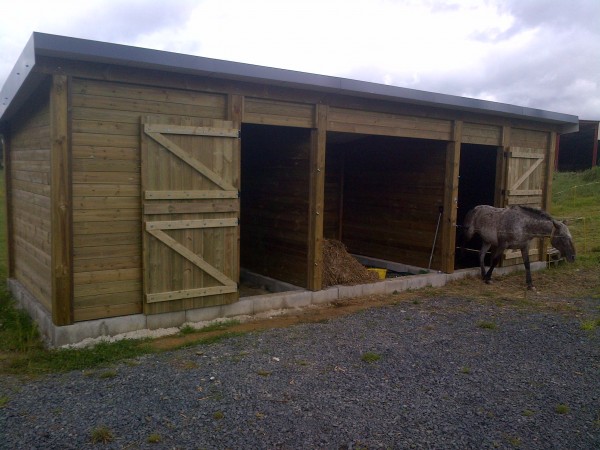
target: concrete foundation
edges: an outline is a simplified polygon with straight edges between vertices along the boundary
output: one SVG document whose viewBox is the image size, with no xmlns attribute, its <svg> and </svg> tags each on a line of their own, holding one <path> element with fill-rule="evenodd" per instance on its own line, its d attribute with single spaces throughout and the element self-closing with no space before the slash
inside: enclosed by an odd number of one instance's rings
<svg viewBox="0 0 600 450">
<path fill-rule="evenodd" d="M 238 302 L 232 304 L 178 312 L 149 315 L 140 314 L 81 322 L 66 326 L 56 326 L 52 323 L 51 314 L 15 279 L 8 279 L 8 286 L 19 306 L 27 311 L 37 324 L 41 334 L 50 347 L 56 347 L 77 343 L 89 338 L 104 336 L 111 336 L 140 330 L 179 327 L 185 323 L 210 321 L 220 318 L 234 318 L 240 316 L 251 316 L 261 313 L 276 312 L 281 310 L 326 304 L 341 299 L 377 294 L 400 292 L 411 289 L 418 289 L 431 286 L 436 287 L 444 286 L 447 282 L 468 277 L 479 277 L 479 268 L 459 270 L 451 274 L 438 273 L 432 272 L 384 280 L 374 283 L 350 286 L 336 286 L 315 292 L 304 290 L 292 285 L 277 284 L 277 289 L 291 289 L 283 292 L 241 298 Z M 406 266 L 393 263 L 390 267 L 379 265 L 371 260 L 370 264 L 396 271 L 417 272 L 426 270 Z M 495 269 L 495 274 L 500 275 L 523 269 L 521 265 Z M 545 268 L 544 262 L 531 263 L 531 270 L 536 271 Z"/>
</svg>

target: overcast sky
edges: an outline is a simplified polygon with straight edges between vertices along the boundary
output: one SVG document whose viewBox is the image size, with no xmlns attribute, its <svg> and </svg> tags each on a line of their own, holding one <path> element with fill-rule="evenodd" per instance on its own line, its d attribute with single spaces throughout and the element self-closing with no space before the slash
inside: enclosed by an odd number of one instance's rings
<svg viewBox="0 0 600 450">
<path fill-rule="evenodd" d="M 577 115 L 582 119 L 600 120 L 600 0 L 135 0 L 17 0 L 4 3 L 0 12 L 0 84 L 4 83 L 33 31 L 125 44 L 240 62 L 342 77 L 489 100 Z"/>
</svg>

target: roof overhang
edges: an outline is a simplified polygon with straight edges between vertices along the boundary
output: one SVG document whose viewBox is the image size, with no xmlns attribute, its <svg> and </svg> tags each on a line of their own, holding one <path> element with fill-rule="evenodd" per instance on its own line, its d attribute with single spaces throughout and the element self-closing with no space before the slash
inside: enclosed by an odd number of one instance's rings
<svg viewBox="0 0 600 450">
<path fill-rule="evenodd" d="M 36 60 L 39 56 L 133 67 L 255 83 L 259 83 L 367 98 L 464 111 L 481 114 L 529 120 L 557 125 L 562 133 L 577 131 L 579 122 L 577 116 L 495 102 L 342 78 L 260 66 L 109 43 L 40 33 L 34 32 L 1 90 L 0 121 L 8 120 L 27 99 L 42 80 L 42 75 L 34 71 Z"/>
</svg>

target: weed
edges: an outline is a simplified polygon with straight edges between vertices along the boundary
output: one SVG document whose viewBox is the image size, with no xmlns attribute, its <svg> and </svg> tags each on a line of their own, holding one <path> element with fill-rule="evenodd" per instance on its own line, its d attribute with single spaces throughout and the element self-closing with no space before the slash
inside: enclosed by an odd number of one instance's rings
<svg viewBox="0 0 600 450">
<path fill-rule="evenodd" d="M 505 436 L 508 443 L 514 447 L 518 448 L 522 445 L 522 441 L 520 437 L 516 436 L 513 436 L 507 435 Z"/>
<path fill-rule="evenodd" d="M 104 379 L 113 378 L 117 376 L 117 371 L 115 370 L 108 370 L 103 372 L 99 375 L 100 380 L 101 379 Z"/>
<path fill-rule="evenodd" d="M 381 359 L 381 355 L 378 354 L 373 352 L 366 352 L 361 356 L 361 360 L 364 362 L 369 363 L 373 363 L 378 361 Z"/>
<path fill-rule="evenodd" d="M 213 414 L 213 418 L 216 420 L 220 420 L 224 418 L 224 413 L 221 411 L 217 411 Z"/>
<path fill-rule="evenodd" d="M 269 371 L 261 369 L 257 371 L 257 374 L 260 376 L 267 377 L 271 375 L 272 373 L 272 371 Z"/>
<path fill-rule="evenodd" d="M 524 409 L 526 410 L 523 410 L 522 415 L 525 417 L 530 417 L 534 415 L 536 413 L 533 411 L 528 409 Z"/>
<path fill-rule="evenodd" d="M 99 427 L 95 428 L 91 431 L 91 439 L 93 444 L 100 443 L 106 444 L 113 441 L 114 437 L 112 431 L 108 427 L 104 426 Z"/>
<path fill-rule="evenodd" d="M 162 437 L 157 433 L 152 433 L 154 434 L 149 435 L 147 439 L 147 442 L 150 443 L 159 443 L 162 441 Z"/>
<path fill-rule="evenodd" d="M 203 333 L 205 332 L 220 331 L 225 330 L 231 327 L 240 323 L 239 320 L 233 319 L 229 319 L 231 320 L 227 320 L 214 323 L 206 326 L 200 329 L 199 331 Z"/>
<path fill-rule="evenodd" d="M 570 412 L 570 408 L 565 404 L 557 404 L 555 408 L 555 412 L 558 414 L 567 414 Z"/>
<path fill-rule="evenodd" d="M 481 321 L 476 325 L 480 328 L 485 329 L 494 330 L 498 327 L 497 326 L 495 322 L 487 321 Z"/>
<path fill-rule="evenodd" d="M 463 366 L 462 368 L 461 366 L 460 373 L 463 374 L 471 374 L 471 368 L 467 366 Z"/>
<path fill-rule="evenodd" d="M 581 327 L 580 325 L 581 330 L 588 331 L 593 331 L 598 327 L 600 326 L 600 319 L 595 319 L 597 320 L 590 320 L 583 322 L 582 321 Z"/>
<path fill-rule="evenodd" d="M 8 396 L 1 396 L 0 399 L 0 408 L 2 408 L 6 406 L 9 401 L 10 400 Z"/>
<path fill-rule="evenodd" d="M 188 335 L 196 332 L 197 330 L 193 327 L 191 325 L 187 324 L 187 325 L 182 326 L 179 331 L 180 334 L 183 335 Z"/>
</svg>

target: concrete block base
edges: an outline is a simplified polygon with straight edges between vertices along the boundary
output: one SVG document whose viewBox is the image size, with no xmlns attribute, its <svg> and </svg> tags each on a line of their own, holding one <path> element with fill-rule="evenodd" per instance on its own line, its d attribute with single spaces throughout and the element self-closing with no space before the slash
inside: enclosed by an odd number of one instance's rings
<svg viewBox="0 0 600 450">
<path fill-rule="evenodd" d="M 444 286 L 447 282 L 469 277 L 479 277 L 479 268 L 459 270 L 451 274 L 437 273 L 431 272 L 384 280 L 370 284 L 347 286 L 336 286 L 313 292 L 294 287 L 288 291 L 242 298 L 237 302 L 232 304 L 178 312 L 149 315 L 139 314 L 81 322 L 66 326 L 57 326 L 52 323 L 51 314 L 15 279 L 8 279 L 8 286 L 19 306 L 27 311 L 37 324 L 41 334 L 48 345 L 54 347 L 78 343 L 87 339 L 105 336 L 113 336 L 146 330 L 164 329 L 166 334 L 175 334 L 183 324 L 205 322 L 225 318 L 233 318 L 280 311 L 290 309 L 330 303 L 340 299 L 379 294 L 388 294 L 431 286 L 436 287 Z M 523 267 L 519 265 L 495 269 L 495 274 L 502 275 L 519 270 L 523 272 Z M 545 262 L 536 262 L 531 264 L 532 272 L 545 268 Z"/>
</svg>

